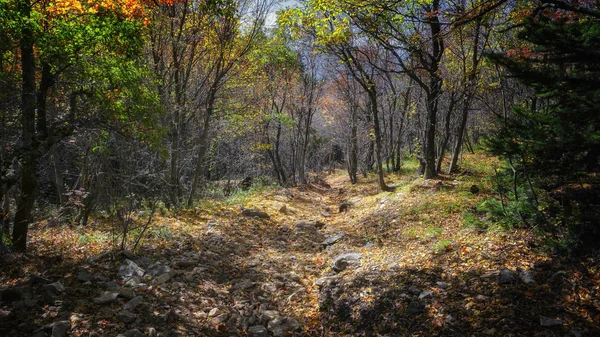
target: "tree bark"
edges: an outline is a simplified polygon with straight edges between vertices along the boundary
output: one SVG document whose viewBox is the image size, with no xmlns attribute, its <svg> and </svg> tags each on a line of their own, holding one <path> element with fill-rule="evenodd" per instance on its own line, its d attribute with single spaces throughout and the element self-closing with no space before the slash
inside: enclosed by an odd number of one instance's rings
<svg viewBox="0 0 600 337">
<path fill-rule="evenodd" d="M 22 75 L 21 119 L 23 155 L 21 161 L 21 180 L 20 184 L 21 192 L 18 199 L 12 236 L 13 248 L 19 252 L 26 252 L 28 228 L 32 220 L 32 211 L 34 203 L 37 184 L 37 178 L 36 173 L 38 156 L 37 151 L 38 144 L 36 139 L 35 130 L 36 104 L 36 92 L 33 31 L 27 23 L 22 27 L 20 44 Z M 31 17 L 31 4 L 29 0 L 19 1 L 22 17 L 28 19 Z"/>
</svg>

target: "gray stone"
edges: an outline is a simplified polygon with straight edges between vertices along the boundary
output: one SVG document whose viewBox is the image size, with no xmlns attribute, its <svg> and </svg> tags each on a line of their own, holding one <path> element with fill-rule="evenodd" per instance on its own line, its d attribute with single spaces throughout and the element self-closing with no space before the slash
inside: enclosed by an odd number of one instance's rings
<svg viewBox="0 0 600 337">
<path fill-rule="evenodd" d="M 249 334 L 253 337 L 267 337 L 268 335 L 268 331 L 266 327 L 262 326 L 258 325 L 260 326 L 255 326 L 249 327 L 247 330 Z"/>
<path fill-rule="evenodd" d="M 136 319 L 136 315 L 126 310 L 123 310 L 118 313 L 117 314 L 117 319 L 118 319 L 122 322 L 128 324 L 134 322 Z"/>
<path fill-rule="evenodd" d="M 316 280 L 315 284 L 319 287 L 322 287 L 338 281 L 338 278 L 334 276 L 325 276 L 327 277 L 322 277 Z"/>
<path fill-rule="evenodd" d="M 437 283 L 436 281 L 436 285 L 441 289 L 447 289 L 449 286 L 449 284 L 445 282 L 438 281 Z"/>
<path fill-rule="evenodd" d="M 197 262 L 193 260 L 181 260 L 176 262 L 175 261 L 175 266 L 179 267 L 180 268 L 189 268 L 194 267 L 198 265 L 198 262 Z"/>
<path fill-rule="evenodd" d="M 260 318 L 260 320 L 263 322 L 268 322 L 280 316 L 280 315 L 279 311 L 275 310 L 265 310 L 261 313 Z"/>
<path fill-rule="evenodd" d="M 257 217 L 263 219 L 270 219 L 270 217 L 267 213 L 257 210 L 244 209 L 241 214 L 244 216 L 251 217 Z"/>
<path fill-rule="evenodd" d="M 424 303 L 417 301 L 412 301 L 414 302 L 410 302 L 408 306 L 407 311 L 410 314 L 420 314 L 426 312 L 426 307 Z"/>
<path fill-rule="evenodd" d="M 498 283 L 501 284 L 513 283 L 517 281 L 517 274 L 514 272 L 508 269 L 503 269 L 500 273 L 497 280 Z"/>
<path fill-rule="evenodd" d="M 559 320 L 550 318 L 545 316 L 539 315 L 540 325 L 543 326 L 547 327 L 558 326 L 563 325 L 563 322 Z"/>
<path fill-rule="evenodd" d="M 78 280 L 82 282 L 89 282 L 93 280 L 94 278 L 92 275 L 84 271 L 82 271 L 78 274 L 77 279 Z"/>
<path fill-rule="evenodd" d="M 70 329 L 70 322 L 68 321 L 60 321 L 52 324 L 52 337 L 63 337 L 67 335 L 67 331 Z"/>
<path fill-rule="evenodd" d="M 373 248 L 374 246 L 375 248 L 375 243 L 374 243 L 370 241 L 368 242 L 364 245 L 364 248 L 369 249 Z"/>
<path fill-rule="evenodd" d="M 126 286 L 132 287 L 134 288 L 139 286 L 143 284 L 141 278 L 137 276 L 133 276 L 129 278 L 128 278 L 125 283 Z"/>
<path fill-rule="evenodd" d="M 212 318 L 212 320 L 211 320 L 213 324 L 217 324 L 225 323 L 229 317 L 231 315 L 228 313 L 223 313 L 219 315 Z"/>
<path fill-rule="evenodd" d="M 484 302 L 488 300 L 488 299 L 489 298 L 484 295 L 477 295 L 475 298 L 477 301 Z"/>
<path fill-rule="evenodd" d="M 343 253 L 345 254 L 338 255 L 334 260 L 331 265 L 332 269 L 337 272 L 341 272 L 347 268 L 348 264 L 353 263 L 358 263 L 361 257 L 361 253 Z"/>
<path fill-rule="evenodd" d="M 219 315 L 223 312 L 218 308 L 213 308 L 209 311 L 208 316 L 209 317 L 214 317 Z"/>
<path fill-rule="evenodd" d="M 135 297 L 136 296 L 135 291 L 129 288 L 121 287 L 120 287 L 118 291 L 119 291 L 119 296 L 123 297 L 127 299 L 131 299 Z"/>
<path fill-rule="evenodd" d="M 148 266 L 152 264 L 152 259 L 151 259 L 148 257 L 142 257 L 135 260 L 134 261 L 137 265 L 143 268 L 147 268 Z"/>
<path fill-rule="evenodd" d="M 45 291 L 51 294 L 55 295 L 61 293 L 65 290 L 65 287 L 59 282 L 53 282 L 55 283 L 48 284 L 44 286 Z"/>
<path fill-rule="evenodd" d="M 31 273 L 29 278 L 29 282 L 31 285 L 40 284 L 48 284 L 53 282 L 49 279 L 39 275 Z"/>
<path fill-rule="evenodd" d="M 147 334 L 151 337 L 155 337 L 157 336 L 157 332 L 155 328 L 154 327 L 150 327 L 148 328 L 147 329 Z"/>
<path fill-rule="evenodd" d="M 295 331 L 301 326 L 296 319 L 285 317 L 279 316 L 268 322 L 268 328 L 272 333 L 274 337 L 288 337 L 293 336 Z"/>
<path fill-rule="evenodd" d="M 114 281 L 107 281 L 104 286 L 106 290 L 110 291 L 114 291 L 119 289 L 119 285 Z"/>
<path fill-rule="evenodd" d="M 234 285 L 233 288 L 235 289 L 242 290 L 246 290 L 252 288 L 255 284 L 255 283 L 249 280 L 242 280 Z"/>
<path fill-rule="evenodd" d="M 149 269 L 149 274 L 154 277 L 159 276 L 165 274 L 170 274 L 171 272 L 171 268 L 167 266 L 161 265 L 157 265 L 159 266 L 155 266 Z"/>
<path fill-rule="evenodd" d="M 145 336 L 142 332 L 137 329 L 131 329 L 122 334 L 122 336 L 127 337 L 145 337 Z"/>
<path fill-rule="evenodd" d="M 24 306 L 30 308 L 31 308 L 37 305 L 38 301 L 39 300 L 33 299 L 25 299 L 23 302 Z"/>
<path fill-rule="evenodd" d="M 119 292 L 116 292 L 106 291 L 99 297 L 93 299 L 93 302 L 97 304 L 106 304 L 111 303 L 115 301 L 119 295 Z"/>
<path fill-rule="evenodd" d="M 304 221 L 299 221 L 301 222 L 297 222 L 294 227 L 294 231 L 299 232 L 309 232 L 313 233 L 318 231 L 318 229 L 312 223 Z"/>
<path fill-rule="evenodd" d="M 342 239 L 345 235 L 346 234 L 341 233 L 327 238 L 322 242 L 322 245 L 326 247 L 331 245 Z"/>
<path fill-rule="evenodd" d="M 535 282 L 534 279 L 533 275 L 530 271 L 526 270 L 522 270 L 519 272 L 519 276 L 521 280 L 521 281 L 527 284 Z"/>
<path fill-rule="evenodd" d="M 125 278 L 135 276 L 142 277 L 145 273 L 145 271 L 134 262 L 128 259 L 126 259 L 124 263 L 120 267 L 118 272 L 118 276 Z"/>
<path fill-rule="evenodd" d="M 143 303 L 143 298 L 142 296 L 138 296 L 136 297 L 135 297 L 123 305 L 123 308 L 127 310 L 133 310 Z"/>
<path fill-rule="evenodd" d="M 166 274 L 163 274 L 156 277 L 153 282 L 155 284 L 159 284 L 157 285 L 163 284 L 170 280 L 170 276 L 167 272 Z"/>
<path fill-rule="evenodd" d="M 432 295 L 434 293 L 431 291 L 424 291 L 419 294 L 419 299 L 423 299 L 424 298 Z"/>
</svg>

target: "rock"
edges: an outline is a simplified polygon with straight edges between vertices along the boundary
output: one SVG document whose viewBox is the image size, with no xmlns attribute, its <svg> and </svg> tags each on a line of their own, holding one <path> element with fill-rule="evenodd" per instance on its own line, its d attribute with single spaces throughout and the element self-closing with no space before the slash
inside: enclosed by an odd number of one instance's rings
<svg viewBox="0 0 600 337">
<path fill-rule="evenodd" d="M 407 311 L 410 314 L 418 314 L 426 312 L 426 308 L 425 304 L 419 301 L 412 301 L 414 302 L 410 302 L 408 306 Z"/>
<path fill-rule="evenodd" d="M 475 194 L 479 193 L 480 190 L 478 186 L 476 185 L 472 185 L 470 188 L 470 192 L 473 194 Z"/>
<path fill-rule="evenodd" d="M 280 315 L 279 311 L 275 310 L 265 310 L 261 313 L 260 318 L 260 320 L 263 322 L 268 322 L 280 316 Z"/>
<path fill-rule="evenodd" d="M 143 303 L 143 298 L 142 296 L 138 296 L 136 297 L 135 297 L 123 305 L 123 308 L 126 310 L 133 310 Z"/>
<path fill-rule="evenodd" d="M 268 331 L 266 327 L 258 325 L 260 326 L 253 326 L 248 328 L 247 330 L 249 334 L 253 337 L 267 337 L 268 335 Z"/>
<path fill-rule="evenodd" d="M 228 314 L 230 313 L 223 313 L 219 315 L 212 318 L 212 323 L 216 325 L 221 324 L 226 322 L 230 315 Z"/>
<path fill-rule="evenodd" d="M 213 317 L 217 316 L 222 313 L 220 309 L 218 308 L 214 308 L 210 310 L 208 314 L 208 317 Z"/>
<path fill-rule="evenodd" d="M 339 213 L 345 212 L 345 211 L 349 210 L 352 205 L 352 203 L 350 202 L 343 202 L 338 206 Z"/>
<path fill-rule="evenodd" d="M 364 245 L 364 248 L 369 249 L 373 248 L 374 246 L 375 248 L 375 243 L 374 243 L 370 241 L 368 242 Z"/>
<path fill-rule="evenodd" d="M 23 302 L 25 307 L 30 308 L 35 307 L 37 305 L 38 301 L 39 300 L 33 299 L 25 299 Z"/>
<path fill-rule="evenodd" d="M 418 298 L 421 299 L 425 298 L 426 297 L 430 296 L 434 293 L 431 291 L 424 291 L 420 293 Z"/>
<path fill-rule="evenodd" d="M 12 289 L 7 289 L 0 291 L 0 298 L 3 302 L 8 303 L 12 303 L 24 299 L 23 292 L 15 288 L 10 288 Z"/>
<path fill-rule="evenodd" d="M 118 290 L 119 292 L 119 296 L 123 297 L 127 299 L 132 299 L 136 296 L 135 291 L 129 288 L 122 287 Z"/>
<path fill-rule="evenodd" d="M 285 317 L 279 316 L 268 322 L 268 328 L 272 333 L 274 337 L 288 337 L 294 335 L 294 331 L 298 329 L 300 325 L 296 319 Z"/>
<path fill-rule="evenodd" d="M 179 268 L 189 268 L 194 267 L 198 265 L 198 262 L 197 262 L 193 260 L 182 260 L 175 262 L 175 266 Z"/>
<path fill-rule="evenodd" d="M 412 286 L 410 288 L 409 286 L 408 292 L 413 295 L 420 295 L 422 291 L 419 288 Z"/>
<path fill-rule="evenodd" d="M 563 322 L 559 320 L 550 318 L 545 316 L 539 315 L 540 325 L 543 326 L 547 327 L 558 326 L 563 325 Z"/>
<path fill-rule="evenodd" d="M 343 253 L 345 254 L 338 255 L 334 260 L 331 265 L 331 267 L 334 271 L 339 272 L 345 270 L 350 263 L 358 263 L 361 257 L 361 253 Z"/>
<path fill-rule="evenodd" d="M 51 280 L 39 275 L 31 273 L 29 279 L 29 284 L 33 285 L 38 284 L 48 284 L 53 282 Z"/>
<path fill-rule="evenodd" d="M 48 335 L 43 331 L 39 331 L 35 332 L 32 336 L 31 334 L 31 337 L 47 337 Z"/>
<path fill-rule="evenodd" d="M 136 319 L 136 315 L 126 310 L 123 310 L 118 313 L 117 314 L 117 319 L 126 324 L 128 324 L 134 322 Z"/>
<path fill-rule="evenodd" d="M 503 284 L 512 283 L 516 282 L 518 278 L 517 277 L 516 273 L 510 270 L 505 268 L 500 273 L 497 279 L 498 284 Z"/>
<path fill-rule="evenodd" d="M 170 274 L 172 270 L 171 269 L 170 267 L 162 265 L 155 265 L 157 266 L 150 267 L 148 273 L 152 276 L 154 277 L 159 276 L 165 274 Z"/>
<path fill-rule="evenodd" d="M 178 313 L 173 309 L 171 309 L 163 318 L 165 323 L 169 324 L 172 323 L 179 321 L 180 317 Z"/>
<path fill-rule="evenodd" d="M 142 332 L 137 329 L 132 329 L 123 333 L 122 336 L 127 337 L 145 337 L 145 336 Z"/>
<path fill-rule="evenodd" d="M 519 273 L 519 277 L 523 283 L 527 284 L 535 282 L 534 279 L 533 275 L 530 271 L 526 270 L 521 270 Z"/>
<path fill-rule="evenodd" d="M 313 223 L 304 221 L 300 221 L 296 223 L 294 227 L 294 231 L 301 232 L 303 231 L 308 232 L 315 232 L 318 230 L 314 225 Z"/>
<path fill-rule="evenodd" d="M 83 271 L 79 273 L 77 277 L 77 280 L 83 282 L 89 282 L 93 280 L 94 278 L 92 275 L 84 271 Z"/>
<path fill-rule="evenodd" d="M 121 251 L 121 254 L 127 258 L 131 260 L 133 260 L 137 257 L 129 250 L 125 249 Z"/>
<path fill-rule="evenodd" d="M 140 257 L 142 258 L 135 259 L 134 262 L 139 266 L 143 268 L 146 268 L 152 264 L 152 259 L 151 259 L 148 257 Z"/>
<path fill-rule="evenodd" d="M 128 259 L 126 259 L 124 263 L 120 267 L 118 272 L 118 276 L 122 277 L 120 278 L 125 278 L 135 276 L 142 277 L 145 273 L 145 271 L 134 262 Z"/>
<path fill-rule="evenodd" d="M 157 336 L 157 332 L 155 328 L 154 327 L 150 327 L 148 328 L 147 329 L 147 334 L 151 337 L 155 337 Z"/>
<path fill-rule="evenodd" d="M 60 293 L 64 292 L 65 288 L 60 282 L 53 282 L 55 283 L 48 284 L 44 286 L 45 291 L 51 294 L 56 295 Z"/>
<path fill-rule="evenodd" d="M 270 219 L 270 216 L 265 212 L 260 211 L 256 210 L 244 209 L 241 214 L 244 216 L 249 217 L 257 217 L 263 219 Z"/>
<path fill-rule="evenodd" d="M 141 278 L 137 276 L 132 276 L 126 280 L 125 285 L 130 287 L 134 288 L 138 287 L 143 284 Z"/>
<path fill-rule="evenodd" d="M 242 290 L 246 290 L 253 287 L 255 284 L 255 283 L 249 280 L 242 280 L 234 285 L 233 288 L 235 289 Z"/>
<path fill-rule="evenodd" d="M 279 210 L 279 212 L 283 214 L 287 214 L 288 210 L 286 206 L 287 205 L 283 205 Z"/>
<path fill-rule="evenodd" d="M 345 235 L 346 234 L 341 233 L 327 238 L 322 242 L 322 244 L 325 248 L 326 247 L 331 245 L 342 239 Z"/>
<path fill-rule="evenodd" d="M 52 323 L 52 337 L 63 337 L 67 335 L 67 332 L 70 328 L 70 322 L 68 321 L 60 321 L 58 322 Z"/>
<path fill-rule="evenodd" d="M 99 297 L 93 299 L 93 302 L 97 304 L 107 304 L 115 301 L 119 295 L 119 292 L 107 291 L 106 291 Z"/>
<path fill-rule="evenodd" d="M 483 295 L 477 295 L 475 298 L 477 301 L 484 302 L 488 300 L 488 297 L 487 297 Z"/>
<path fill-rule="evenodd" d="M 439 281 L 435 283 L 437 284 L 436 285 L 441 289 L 447 289 L 449 286 L 449 284 L 445 282 Z"/>
<path fill-rule="evenodd" d="M 105 289 L 109 291 L 114 291 L 119 289 L 119 284 L 114 281 L 109 281 L 104 284 Z"/>
<path fill-rule="evenodd" d="M 170 275 L 167 273 L 168 274 L 164 274 L 160 275 L 154 279 L 153 283 L 158 285 L 166 283 L 170 279 Z"/>
<path fill-rule="evenodd" d="M 334 276 L 325 276 L 327 277 L 322 277 L 316 280 L 315 284 L 319 287 L 321 287 L 337 282 L 338 278 Z"/>
</svg>

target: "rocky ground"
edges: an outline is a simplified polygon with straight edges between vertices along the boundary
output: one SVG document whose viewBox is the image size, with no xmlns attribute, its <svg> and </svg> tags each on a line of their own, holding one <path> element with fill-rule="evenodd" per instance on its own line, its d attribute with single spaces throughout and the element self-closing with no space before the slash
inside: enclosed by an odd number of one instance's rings
<svg viewBox="0 0 600 337">
<path fill-rule="evenodd" d="M 0 336 L 379 336 L 600 336 L 599 257 L 593 254 L 577 260 L 563 260 L 550 253 L 529 230 L 485 230 L 464 226 L 463 211 L 491 193 L 491 186 L 484 178 L 489 172 L 467 164 L 462 174 L 424 181 L 409 172 L 387 178 L 396 190 L 379 193 L 372 178 L 352 186 L 342 172 L 296 188 L 270 190 L 241 198 L 201 204 L 196 210 L 158 216 L 141 250 L 114 252 L 108 224 L 99 220 L 88 228 L 49 227 L 42 222 L 32 230 L 30 254 L 1 256 L 0 293 Z M 473 161 L 489 160 L 473 157 Z"/>
</svg>

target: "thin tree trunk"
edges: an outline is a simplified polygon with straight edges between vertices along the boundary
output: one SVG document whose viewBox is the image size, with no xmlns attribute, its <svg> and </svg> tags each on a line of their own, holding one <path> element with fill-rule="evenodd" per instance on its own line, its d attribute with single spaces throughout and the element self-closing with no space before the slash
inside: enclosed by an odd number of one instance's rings
<svg viewBox="0 0 600 337">
<path fill-rule="evenodd" d="M 32 211 L 34 203 L 37 184 L 37 178 L 36 174 L 38 154 L 37 153 L 37 143 L 35 135 L 36 100 L 35 70 L 33 32 L 26 21 L 23 26 L 21 33 L 20 48 L 21 55 L 22 83 L 21 112 L 22 142 L 24 151 L 21 163 L 21 192 L 18 199 L 12 236 L 13 248 L 17 251 L 22 252 L 26 252 L 28 228 L 32 220 Z M 26 20 L 31 17 L 31 4 L 29 0 L 24 0 L 19 2 L 21 11 L 21 16 Z"/>
<path fill-rule="evenodd" d="M 52 153 L 51 155 L 54 168 L 55 182 L 57 192 L 58 196 L 57 200 L 59 205 L 63 206 L 66 202 L 62 165 L 60 161 L 60 155 L 58 149 L 57 151 L 57 146 L 53 146 Z"/>
<path fill-rule="evenodd" d="M 379 187 L 383 191 L 387 191 L 390 189 L 385 182 L 383 164 L 381 156 L 382 148 L 382 140 L 380 127 L 379 122 L 377 101 L 375 93 L 371 92 L 369 94 L 373 119 L 373 124 L 375 136 L 375 153 L 378 176 Z"/>
</svg>

